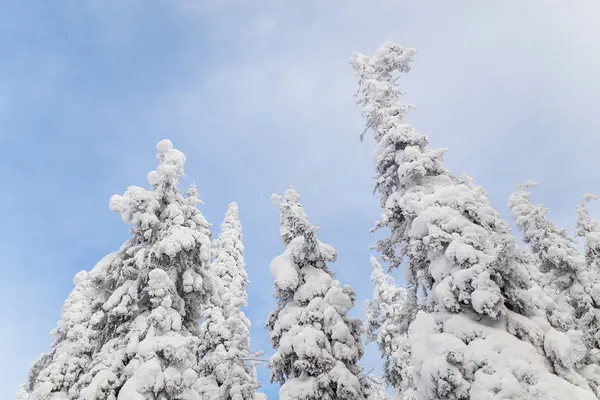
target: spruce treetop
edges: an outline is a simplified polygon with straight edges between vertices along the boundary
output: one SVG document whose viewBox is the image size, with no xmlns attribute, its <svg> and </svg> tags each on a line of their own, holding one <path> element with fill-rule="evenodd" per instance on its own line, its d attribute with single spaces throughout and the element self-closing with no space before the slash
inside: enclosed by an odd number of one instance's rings
<svg viewBox="0 0 600 400">
<path fill-rule="evenodd" d="M 249 282 L 245 269 L 242 230 L 237 203 L 231 203 L 228 207 L 218 238 L 214 241 L 212 249 L 214 258 L 211 267 L 215 280 L 216 294 L 204 310 L 204 318 L 200 330 L 201 342 L 199 348 L 199 371 L 204 384 L 202 393 L 212 399 L 231 400 L 253 400 L 256 395 L 256 388 L 260 386 L 252 372 L 251 364 L 247 361 L 250 356 L 250 322 L 240 307 L 247 305 L 247 296 L 246 289 Z"/>
</svg>

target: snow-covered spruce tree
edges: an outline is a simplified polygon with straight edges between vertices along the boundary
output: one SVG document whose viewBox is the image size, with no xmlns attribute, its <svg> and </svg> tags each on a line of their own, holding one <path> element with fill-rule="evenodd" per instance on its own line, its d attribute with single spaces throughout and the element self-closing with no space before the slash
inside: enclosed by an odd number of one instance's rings
<svg viewBox="0 0 600 400">
<path fill-rule="evenodd" d="M 131 224 L 133 237 L 124 244 L 119 251 L 106 257 L 85 276 L 80 275 L 70 299 L 79 299 L 81 311 L 88 317 L 88 325 L 71 327 L 74 321 L 64 310 L 73 307 L 67 300 L 58 329 L 68 329 L 65 333 L 59 333 L 51 355 L 52 361 L 43 361 L 44 368 L 33 368 L 28 390 L 31 400 L 148 400 L 200 400 L 199 394 L 194 387 L 197 381 L 197 365 L 196 350 L 199 341 L 197 336 L 201 309 L 214 291 L 209 266 L 210 239 L 209 225 L 197 208 L 197 192 L 193 186 L 185 197 L 178 191 L 178 181 L 184 174 L 185 155 L 173 148 L 169 140 L 158 142 L 159 167 L 148 175 L 152 190 L 131 186 L 123 196 L 112 196 L 110 203 L 111 210 L 120 213 L 124 221 Z M 74 379 L 55 378 L 57 385 L 50 387 L 45 369 L 49 368 L 63 375 L 78 368 L 53 366 L 53 361 L 64 359 L 73 348 L 70 344 L 61 345 L 70 338 L 88 337 L 90 342 L 85 354 L 88 360 Z M 85 327 L 89 331 L 83 336 L 78 333 Z M 87 293 L 92 297 L 90 309 Z"/>
<path fill-rule="evenodd" d="M 584 245 L 586 261 L 589 267 L 600 273 L 600 224 L 590 216 L 586 206 L 586 203 L 597 199 L 597 196 L 592 194 L 586 194 L 580 203 L 577 208 L 577 236 L 584 238 Z"/>
<path fill-rule="evenodd" d="M 410 345 L 408 339 L 408 327 L 413 318 L 416 311 L 415 303 L 409 299 L 404 288 L 398 287 L 392 277 L 384 272 L 382 266 L 375 258 L 371 257 L 372 272 L 371 277 L 374 295 L 373 300 L 365 301 L 365 310 L 368 342 L 376 342 L 384 361 L 384 372 L 383 377 L 384 381 L 399 393 L 403 393 L 413 386 L 410 366 Z"/>
<path fill-rule="evenodd" d="M 279 395 L 279 400 L 364 400 L 370 391 L 369 382 L 358 363 L 364 351 L 361 341 L 362 325 L 360 321 L 349 317 L 347 312 L 354 306 L 355 296 L 353 289 L 347 285 L 343 286 L 334 278 L 326 263 L 336 261 L 337 254 L 332 247 L 320 242 L 316 236 L 316 227 L 312 226 L 299 202 L 299 195 L 294 189 L 288 189 L 282 198 L 274 196 L 273 201 L 279 204 L 280 232 L 286 251 L 272 261 L 270 268 L 275 281 L 275 295 L 278 307 L 269 315 L 266 325 L 275 352 L 269 363 L 272 372 L 271 380 L 282 384 Z"/>
<path fill-rule="evenodd" d="M 199 354 L 199 368 L 201 380 L 205 383 L 204 392 L 210 399 L 235 400 L 252 400 L 259 385 L 251 373 L 249 360 L 250 354 L 250 322 L 240 307 L 248 305 L 246 289 L 249 282 L 246 274 L 243 254 L 242 229 L 238 213 L 238 205 L 232 202 L 227 210 L 220 234 L 213 247 L 214 260 L 211 264 L 218 296 L 204 312 L 204 320 L 201 327 Z"/>
<path fill-rule="evenodd" d="M 544 348 L 544 315 L 540 317 L 530 292 L 528 257 L 518 250 L 507 223 L 501 219 L 491 205 L 484 190 L 474 184 L 471 178 L 453 176 L 444 167 L 442 150 L 429 149 L 427 138 L 404 120 L 411 107 L 401 102 L 401 94 L 396 85 L 395 72 L 409 72 L 414 51 L 387 42 L 371 57 L 357 53 L 350 60 L 359 78 L 358 103 L 376 142 L 376 191 L 381 197 L 382 215 L 375 228 L 389 228 L 389 236 L 376 245 L 384 260 L 395 268 L 405 262 L 408 298 L 418 302 L 419 311 L 408 327 L 411 357 L 409 365 L 413 386 L 403 391 L 401 398 L 415 400 L 518 398 L 529 399 L 596 399 L 592 392 L 576 386 L 557 376 L 549 369 Z"/>
<path fill-rule="evenodd" d="M 558 374 L 576 385 L 593 388 L 596 394 L 600 396 L 600 369 L 598 365 L 600 361 L 599 331 L 600 327 L 600 277 L 597 270 L 591 266 L 586 265 L 586 260 L 575 247 L 575 240 L 569 236 L 564 229 L 559 229 L 546 217 L 547 209 L 532 203 L 529 189 L 538 186 L 533 182 L 527 182 L 510 196 L 509 204 L 517 226 L 523 235 L 524 242 L 529 244 L 533 252 L 539 261 L 539 273 L 536 278 L 542 290 L 537 297 L 540 301 L 541 308 L 545 310 L 552 329 L 546 332 L 545 346 L 561 343 L 562 352 L 551 359 Z M 580 205 L 579 220 L 580 230 L 593 229 L 592 221 L 586 218 Z M 552 348 L 546 348 L 547 353 L 552 352 Z M 583 378 L 577 371 L 589 379 Z"/>
</svg>

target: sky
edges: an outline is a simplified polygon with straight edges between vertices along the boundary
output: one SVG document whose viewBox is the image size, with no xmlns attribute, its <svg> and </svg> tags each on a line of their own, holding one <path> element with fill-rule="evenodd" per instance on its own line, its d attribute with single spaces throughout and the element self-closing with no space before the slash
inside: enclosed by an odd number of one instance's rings
<svg viewBox="0 0 600 400">
<path fill-rule="evenodd" d="M 369 254 L 377 235 L 368 233 L 379 215 L 379 201 L 372 193 L 374 168 L 372 140 L 359 141 L 364 125 L 355 102 L 356 80 L 347 59 L 356 51 L 371 54 L 386 40 L 418 49 L 413 71 L 399 81 L 408 101 L 416 106 L 409 120 L 430 139 L 432 146 L 450 148 L 444 159 L 454 174 L 468 173 L 488 191 L 491 201 L 505 219 L 511 219 L 506 206 L 508 195 L 526 179 L 540 182 L 533 199 L 546 206 L 557 225 L 573 228 L 576 206 L 585 192 L 600 193 L 599 154 L 600 54 L 600 5 L 597 1 L 507 0 L 500 2 L 465 1 L 309 0 L 301 2 L 265 0 L 64 0 L 59 2 L 4 0 L 0 5 L 0 146 L 6 150 L 0 157 L 2 228 L 0 232 L 0 398 L 9 400 L 26 377 L 30 363 L 51 346 L 50 336 L 77 271 L 91 269 L 104 255 L 117 250 L 128 237 L 128 227 L 108 207 L 108 198 L 132 185 L 146 185 L 146 173 L 156 167 L 155 144 L 165 137 L 187 155 L 185 186 L 195 180 L 205 203 L 200 208 L 217 233 L 229 201 L 238 201 L 244 232 L 247 267 L 250 279 L 248 316 L 252 322 L 252 348 L 272 352 L 263 323 L 274 305 L 269 264 L 283 250 L 278 234 L 278 215 L 269 197 L 293 185 L 302 195 L 303 204 L 321 239 L 338 249 L 338 261 L 331 266 L 340 282 L 352 285 L 357 293 L 356 317 L 362 315 L 362 303 L 371 294 Z M 381 362 L 372 344 L 362 362 L 366 369 L 379 373 Z M 276 400 L 277 387 L 268 383 L 268 370 L 263 366 L 258 373 L 265 393 Z M 590 211 L 600 218 L 598 204 Z"/>
</svg>

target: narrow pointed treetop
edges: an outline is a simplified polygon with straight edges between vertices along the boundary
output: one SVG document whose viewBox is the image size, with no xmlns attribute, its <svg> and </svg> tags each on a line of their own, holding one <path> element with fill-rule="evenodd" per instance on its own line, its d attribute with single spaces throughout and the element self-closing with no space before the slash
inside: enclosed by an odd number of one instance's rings
<svg viewBox="0 0 600 400">
<path fill-rule="evenodd" d="M 376 142 L 376 193 L 381 197 L 382 215 L 375 228 L 387 227 L 390 234 L 376 245 L 382 259 L 392 267 L 398 267 L 405 261 L 408 299 L 417 299 L 419 310 L 407 329 L 411 359 L 406 368 L 414 385 L 399 394 L 403 400 L 429 400 L 501 398 L 556 399 L 595 399 L 592 392 L 557 376 L 549 367 L 543 346 L 547 321 L 537 315 L 538 310 L 530 292 L 529 258 L 518 249 L 507 222 L 501 219 L 491 204 L 484 189 L 475 185 L 471 178 L 454 176 L 445 168 L 443 160 L 444 150 L 429 148 L 427 139 L 405 120 L 410 107 L 401 100 L 401 93 L 396 84 L 396 72 L 409 72 L 414 51 L 387 42 L 371 57 L 357 53 L 350 59 L 359 79 L 358 103 Z"/>
<path fill-rule="evenodd" d="M 220 296 L 225 308 L 232 308 L 236 310 L 243 306 L 247 306 L 247 294 L 246 289 L 249 283 L 243 256 L 244 248 L 242 238 L 242 230 L 237 203 L 233 202 L 228 207 L 221 229 L 221 233 L 216 241 L 216 257 L 212 264 L 214 272 L 222 280 L 224 291 Z"/>
<path fill-rule="evenodd" d="M 271 271 L 275 281 L 276 310 L 271 313 L 266 324 L 275 352 L 269 362 L 272 372 L 271 380 L 282 384 L 279 396 L 280 400 L 363 400 L 370 392 L 369 383 L 358 363 L 364 351 L 361 341 L 361 321 L 348 317 L 348 311 L 354 306 L 355 294 L 351 287 L 342 285 L 334 278 L 326 263 L 336 260 L 336 252 L 332 247 L 320 242 L 316 236 L 316 228 L 312 226 L 299 202 L 301 196 L 294 190 L 289 188 L 282 197 L 273 197 L 279 208 L 281 237 L 286 249 L 283 254 L 275 258 L 271 264 Z"/>
<path fill-rule="evenodd" d="M 505 310 L 505 301 L 515 308 L 527 307 L 528 300 L 526 290 L 528 278 L 526 270 L 516 262 L 503 262 L 504 258 L 511 256 L 515 245 L 507 223 L 501 219 L 490 203 L 486 193 L 481 187 L 475 186 L 469 177 L 455 177 L 445 169 L 443 161 L 444 150 L 428 148 L 428 139 L 404 120 L 411 107 L 401 101 L 401 93 L 396 84 L 395 72 L 409 72 L 415 51 L 387 42 L 371 57 L 356 53 L 351 60 L 359 79 L 358 103 L 376 142 L 376 180 L 375 191 L 380 195 L 383 212 L 375 228 L 386 227 L 391 231 L 389 237 L 379 241 L 377 247 L 383 258 L 392 267 L 398 267 L 406 255 L 409 261 L 408 286 L 410 297 L 416 297 L 417 292 L 427 293 L 427 303 L 456 313 L 465 303 L 478 314 L 498 318 Z"/>
<path fill-rule="evenodd" d="M 129 187 L 124 195 L 115 195 L 110 200 L 110 210 L 120 213 L 123 220 L 131 225 L 132 237 L 117 252 L 106 257 L 88 273 L 78 275 L 75 288 L 63 308 L 63 315 L 56 331 L 56 340 L 51 352 L 34 365 L 26 390 L 32 400 L 89 400 L 198 399 L 199 395 L 194 386 L 197 382 L 197 367 L 196 350 L 199 341 L 197 335 L 201 309 L 212 295 L 213 286 L 209 264 L 210 235 L 208 223 L 196 207 L 198 200 L 197 193 L 193 187 L 188 197 L 181 196 L 177 183 L 184 174 L 185 156 L 166 139 L 157 144 L 159 165 L 157 169 L 148 174 L 151 190 L 135 186 Z M 61 360 L 73 360 L 66 367 Z"/>
<path fill-rule="evenodd" d="M 215 279 L 217 294 L 216 298 L 204 312 L 204 320 L 201 327 L 201 342 L 199 348 L 199 365 L 201 378 L 204 382 L 203 392 L 212 399 L 231 400 L 254 400 L 256 389 L 259 385 L 252 373 L 248 359 L 250 355 L 250 322 L 241 308 L 247 304 L 246 288 L 249 282 L 246 274 L 243 253 L 242 230 L 237 203 L 231 203 L 228 208 L 222 225 L 220 234 L 213 247 L 214 259 L 211 266 Z"/>
<path fill-rule="evenodd" d="M 590 193 L 584 195 L 582 200 L 577 207 L 577 211 L 578 221 L 577 225 L 578 227 L 578 235 L 583 236 L 587 233 L 600 231 L 600 227 L 597 221 L 590 216 L 586 206 L 586 203 L 597 200 L 598 196 Z"/>
</svg>

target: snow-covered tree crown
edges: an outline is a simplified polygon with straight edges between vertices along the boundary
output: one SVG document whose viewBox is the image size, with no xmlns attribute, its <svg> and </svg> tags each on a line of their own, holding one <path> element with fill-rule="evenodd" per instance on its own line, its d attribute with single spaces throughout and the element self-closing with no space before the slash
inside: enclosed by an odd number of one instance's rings
<svg viewBox="0 0 600 400">
<path fill-rule="evenodd" d="M 531 193 L 526 190 L 539 186 L 536 182 L 529 181 L 519 186 L 518 190 L 510 196 L 509 205 L 516 220 L 517 225 L 523 233 L 525 242 L 531 244 L 534 252 L 540 256 L 543 263 L 550 263 L 552 268 L 558 268 L 566 272 L 575 272 L 584 267 L 584 261 L 579 254 L 574 245 L 574 240 L 570 238 L 565 230 L 561 230 L 555 227 L 546 217 L 548 210 L 531 202 Z"/>
<path fill-rule="evenodd" d="M 249 283 L 243 256 L 244 249 L 241 223 L 239 217 L 238 204 L 234 202 L 229 205 L 223 222 L 221 226 L 221 232 L 215 243 L 215 258 L 212 264 L 214 272 L 223 282 L 225 291 L 220 298 L 224 301 L 224 308 L 231 307 L 235 309 L 247 305 L 247 296 L 246 289 Z"/>
<path fill-rule="evenodd" d="M 120 213 L 124 221 L 132 224 L 133 240 L 135 255 L 127 264 L 135 263 L 138 268 L 161 261 L 166 262 L 171 270 L 171 279 L 178 281 L 181 277 L 183 294 L 196 293 L 201 297 L 192 296 L 186 306 L 188 329 L 195 331 L 202 303 L 206 302 L 212 292 L 212 281 L 207 271 L 210 258 L 210 225 L 196 207 L 198 194 L 194 184 L 188 191 L 189 196 L 185 197 L 180 194 L 178 186 L 180 178 L 184 176 L 185 155 L 173 147 L 172 143 L 165 139 L 157 143 L 159 167 L 148 174 L 148 181 L 152 187 L 151 191 L 135 186 L 129 187 L 124 195 L 113 195 L 110 200 L 110 210 Z"/>
<path fill-rule="evenodd" d="M 197 335 L 200 311 L 214 291 L 209 266 L 210 240 L 209 224 L 196 207 L 198 197 L 195 187 L 191 187 L 186 198 L 178 190 L 179 179 L 184 175 L 185 156 L 166 139 L 157 144 L 159 165 L 157 169 L 148 174 L 151 191 L 134 185 L 123 194 L 110 197 L 110 209 L 121 214 L 124 221 L 132 225 L 133 237 L 124 244 L 119 251 L 104 258 L 88 273 L 81 273 L 75 279 L 75 288 L 63 308 L 63 316 L 57 327 L 57 338 L 51 353 L 42 356 L 32 369 L 29 383 L 19 395 L 32 400 L 124 400 L 153 398 L 158 399 L 198 399 L 196 349 L 198 345 Z"/>
<path fill-rule="evenodd" d="M 282 384 L 280 395 L 281 400 L 318 400 L 322 399 L 337 400 L 363 400 L 370 390 L 367 380 L 357 363 L 364 352 L 361 341 L 361 322 L 349 317 L 347 312 L 354 306 L 355 292 L 348 286 L 342 286 L 332 275 L 326 263 L 336 259 L 336 252 L 332 247 L 322 243 L 316 238 L 315 227 L 311 225 L 299 202 L 300 196 L 294 189 L 288 189 L 282 198 L 274 195 L 273 201 L 279 205 L 279 210 L 282 242 L 286 245 L 286 251 L 271 262 L 271 271 L 275 281 L 275 296 L 278 300 L 277 309 L 271 313 L 266 324 L 275 353 L 271 358 L 272 380 Z"/>
<path fill-rule="evenodd" d="M 388 238 L 378 241 L 377 248 L 383 259 L 393 267 L 399 267 L 406 255 L 408 262 L 408 288 L 410 297 L 416 298 L 418 292 L 426 296 L 428 305 L 456 312 L 465 305 L 469 305 L 476 313 L 496 318 L 503 312 L 506 298 L 501 293 L 503 286 L 510 285 L 508 300 L 514 308 L 527 306 L 526 291 L 528 276 L 515 257 L 514 242 L 506 222 L 500 219 L 481 187 L 475 186 L 469 177 L 454 177 L 445 169 L 442 156 L 445 150 L 429 149 L 427 138 L 403 119 L 411 107 L 401 102 L 394 72 L 409 72 L 414 51 L 387 42 L 371 57 L 357 53 L 350 59 L 359 79 L 358 103 L 367 122 L 367 129 L 372 129 L 376 144 L 376 167 L 377 173 L 375 190 L 381 197 L 383 212 L 375 228 L 386 227 L 391 231 Z"/>
<path fill-rule="evenodd" d="M 231 203 L 227 210 L 218 239 L 214 241 L 213 250 L 214 259 L 211 268 L 215 276 L 217 296 L 205 310 L 201 331 L 201 343 L 199 347 L 199 365 L 201 379 L 204 383 L 203 393 L 205 397 L 217 400 L 253 400 L 256 395 L 255 391 L 259 385 L 248 361 L 250 354 L 250 322 L 240 307 L 246 305 L 248 279 L 245 269 L 242 238 L 242 228 L 239 216 L 237 203 Z"/>
<path fill-rule="evenodd" d="M 291 188 L 285 192 L 283 197 L 275 194 L 271 196 L 272 202 L 279 207 L 280 223 L 280 234 L 284 245 L 289 245 L 292 240 L 300 235 L 306 233 L 309 237 L 314 238 L 313 231 L 317 228 L 309 224 L 308 217 L 300 203 L 300 195 L 295 189 Z M 329 261 L 335 261 L 337 254 L 332 252 L 333 259 Z"/>
</svg>

